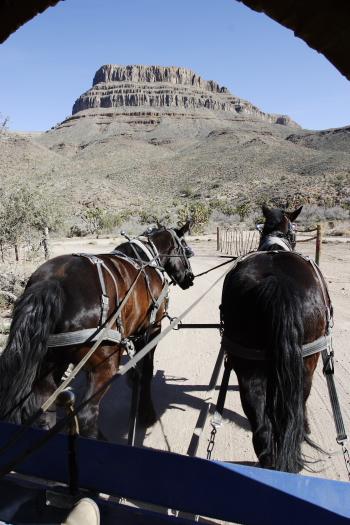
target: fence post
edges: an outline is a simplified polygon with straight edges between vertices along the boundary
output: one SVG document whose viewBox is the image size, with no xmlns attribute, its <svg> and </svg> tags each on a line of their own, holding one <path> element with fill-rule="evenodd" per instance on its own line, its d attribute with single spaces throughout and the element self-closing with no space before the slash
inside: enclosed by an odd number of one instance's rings
<svg viewBox="0 0 350 525">
<path fill-rule="evenodd" d="M 217 251 L 220 251 L 220 230 L 218 226 L 217 229 Z"/>
<path fill-rule="evenodd" d="M 317 265 L 320 265 L 321 243 L 322 245 L 322 224 L 320 223 L 318 224 L 317 225 L 316 243 L 315 260 L 315 261 Z"/>
<path fill-rule="evenodd" d="M 44 233 L 42 241 L 42 245 L 44 249 L 44 253 L 45 257 L 46 260 L 50 258 L 49 238 L 49 231 L 48 227 L 45 227 L 44 229 Z"/>
</svg>

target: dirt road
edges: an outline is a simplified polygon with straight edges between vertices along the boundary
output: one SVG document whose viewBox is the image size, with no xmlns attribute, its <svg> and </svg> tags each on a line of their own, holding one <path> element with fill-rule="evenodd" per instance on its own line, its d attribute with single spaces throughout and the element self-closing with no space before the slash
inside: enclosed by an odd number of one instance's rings
<svg viewBox="0 0 350 525">
<path fill-rule="evenodd" d="M 186 454 L 199 412 L 203 406 L 208 384 L 220 345 L 219 331 L 212 330 L 188 330 L 174 331 L 161 342 L 156 351 L 153 393 L 159 421 L 146 432 L 139 431 L 136 444 Z M 337 386 L 347 428 L 350 429 L 350 397 L 349 356 L 350 321 L 350 244 L 330 242 L 323 246 L 321 265 L 327 279 L 335 310 L 334 347 L 336 355 L 336 374 Z M 305 451 L 316 464 L 310 465 L 315 471 L 313 475 L 346 481 L 347 476 L 340 448 L 335 441 L 335 431 L 326 383 L 319 363 L 314 380 L 308 407 L 312 438 L 330 454 L 323 455 L 305 446 Z M 241 408 L 236 377 L 232 372 L 224 416 L 224 423 L 218 432 L 212 458 L 251 464 L 257 460 L 252 445 L 249 424 Z M 121 382 L 113 387 L 103 402 L 100 426 L 109 439 L 121 443 L 126 443 L 130 389 Z M 186 291 L 172 289 L 169 312 L 173 316 L 178 315 L 198 297 L 222 274 L 226 271 L 224 267 L 198 279 L 194 287 Z M 185 322 L 213 323 L 219 321 L 218 310 L 221 293 L 221 282 L 210 293 L 189 315 Z M 192 241 L 197 256 L 191 260 L 196 274 L 223 261 L 214 255 L 216 251 L 215 241 Z M 210 421 L 208 420 L 198 453 L 199 457 L 206 457 L 206 450 L 210 433 Z M 313 255 L 314 243 L 303 243 L 298 246 L 303 253 Z"/>
</svg>

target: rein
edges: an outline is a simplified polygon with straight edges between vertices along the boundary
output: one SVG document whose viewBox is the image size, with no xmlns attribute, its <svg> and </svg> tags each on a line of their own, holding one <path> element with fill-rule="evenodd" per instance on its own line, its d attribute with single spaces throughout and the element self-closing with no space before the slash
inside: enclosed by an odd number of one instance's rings
<svg viewBox="0 0 350 525">
<path fill-rule="evenodd" d="M 216 269 L 221 267 L 232 262 L 233 262 L 239 258 L 237 257 L 233 257 L 231 258 L 223 263 L 222 263 L 211 268 L 196 275 L 193 277 L 196 278 L 205 275 Z"/>
</svg>

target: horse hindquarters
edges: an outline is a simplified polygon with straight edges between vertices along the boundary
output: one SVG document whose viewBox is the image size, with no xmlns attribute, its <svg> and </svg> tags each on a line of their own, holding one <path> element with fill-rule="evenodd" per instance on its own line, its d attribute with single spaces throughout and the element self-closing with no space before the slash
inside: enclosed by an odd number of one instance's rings
<svg viewBox="0 0 350 525">
<path fill-rule="evenodd" d="M 0 418 L 19 424 L 25 422 L 38 408 L 38 391 L 36 396 L 32 390 L 40 368 L 42 372 L 42 364 L 47 352 L 47 340 L 61 315 L 63 307 L 63 290 L 58 282 L 53 280 L 33 283 L 28 286 L 16 304 L 14 310 L 13 319 L 7 344 L 0 359 Z M 44 394 L 45 380 L 40 389 L 40 394 Z M 50 390 L 53 386 L 46 381 L 46 387 Z"/>
</svg>

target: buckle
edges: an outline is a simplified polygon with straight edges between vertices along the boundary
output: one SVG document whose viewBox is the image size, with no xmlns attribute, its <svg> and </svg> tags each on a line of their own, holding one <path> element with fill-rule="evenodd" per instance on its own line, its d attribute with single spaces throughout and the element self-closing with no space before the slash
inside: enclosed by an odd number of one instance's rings
<svg viewBox="0 0 350 525">
<path fill-rule="evenodd" d="M 323 368 L 323 374 L 326 375 L 330 375 L 334 374 L 334 352 L 332 349 L 328 355 L 327 353 L 327 358 L 324 363 Z"/>
</svg>

